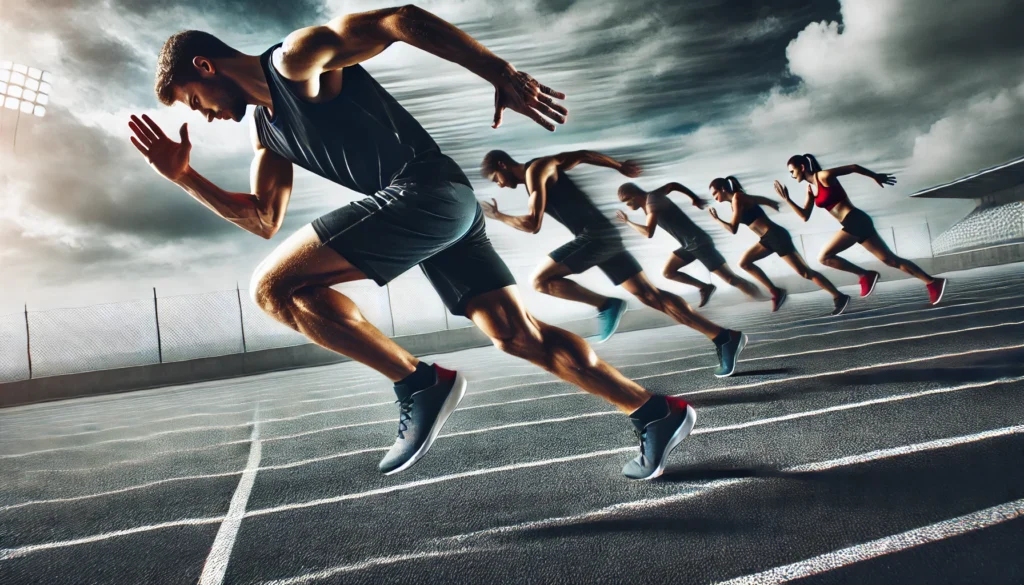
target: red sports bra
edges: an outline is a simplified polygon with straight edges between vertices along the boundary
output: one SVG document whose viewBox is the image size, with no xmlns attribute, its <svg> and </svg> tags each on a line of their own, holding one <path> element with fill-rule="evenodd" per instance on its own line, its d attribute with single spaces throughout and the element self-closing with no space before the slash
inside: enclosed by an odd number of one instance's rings
<svg viewBox="0 0 1024 585">
<path fill-rule="evenodd" d="M 815 204 L 819 207 L 824 208 L 829 211 L 841 202 L 848 198 L 847 194 L 841 185 L 837 183 L 831 187 L 827 187 L 819 181 L 817 188 L 817 193 L 815 197 Z"/>
</svg>

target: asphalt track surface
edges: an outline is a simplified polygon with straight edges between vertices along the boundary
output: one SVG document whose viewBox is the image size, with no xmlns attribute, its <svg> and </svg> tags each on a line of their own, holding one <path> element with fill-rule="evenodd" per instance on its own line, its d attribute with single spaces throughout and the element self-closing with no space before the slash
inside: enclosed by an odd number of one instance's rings
<svg viewBox="0 0 1024 585">
<path fill-rule="evenodd" d="M 826 317 L 832 303 L 825 293 L 794 295 L 778 315 L 753 302 L 733 310 L 752 339 L 734 377 L 713 378 L 714 355 L 708 342 L 680 326 L 621 334 L 597 348 L 598 354 L 653 391 L 686 396 L 699 411 L 696 430 L 671 457 L 665 476 L 654 482 L 631 482 L 620 475 L 621 466 L 638 451 L 627 420 L 603 402 L 489 347 L 431 358 L 467 373 L 469 392 L 429 454 L 410 470 L 386 478 L 375 470 L 396 431 L 397 408 L 388 384 L 358 363 L 0 410 L 0 584 L 169 583 L 784 583 L 1024 583 L 1024 271 L 1021 264 L 952 274 L 943 304 L 929 307 L 924 289 L 917 281 L 882 282 L 869 299 L 855 299 L 846 316 Z"/>
</svg>

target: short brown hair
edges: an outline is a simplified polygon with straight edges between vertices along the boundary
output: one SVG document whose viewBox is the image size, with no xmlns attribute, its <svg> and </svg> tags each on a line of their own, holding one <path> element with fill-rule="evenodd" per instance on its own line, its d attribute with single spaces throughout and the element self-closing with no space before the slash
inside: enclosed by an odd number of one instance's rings
<svg viewBox="0 0 1024 585">
<path fill-rule="evenodd" d="M 193 63 L 195 57 L 200 56 L 212 59 L 239 56 L 241 53 L 211 34 L 194 29 L 173 34 L 165 43 L 159 55 L 156 73 L 155 92 L 160 102 L 165 105 L 172 105 L 175 101 L 174 88 L 199 79 Z"/>
<path fill-rule="evenodd" d="M 514 159 L 506 152 L 501 150 L 492 150 L 485 155 L 481 165 L 481 173 L 484 178 L 489 178 L 495 172 L 500 170 L 499 163 L 504 163 L 506 167 L 515 163 Z"/>
</svg>

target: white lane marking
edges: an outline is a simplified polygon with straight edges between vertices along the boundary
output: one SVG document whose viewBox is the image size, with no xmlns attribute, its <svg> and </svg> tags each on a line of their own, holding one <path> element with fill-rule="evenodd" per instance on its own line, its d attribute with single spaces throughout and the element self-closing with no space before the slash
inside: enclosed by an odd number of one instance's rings
<svg viewBox="0 0 1024 585">
<path fill-rule="evenodd" d="M 0 561 L 18 558 L 37 552 L 102 541 L 118 537 L 183 526 L 196 526 L 220 523 L 225 517 L 211 517 L 207 518 L 191 518 L 103 533 L 75 539 L 17 547 L 5 549 L 0 549 Z"/>
<path fill-rule="evenodd" d="M 632 452 L 637 447 L 632 446 L 551 459 L 514 464 L 447 475 L 369 491 L 250 511 L 244 517 L 257 516 L 363 498 L 464 478 L 545 466 L 570 461 L 596 458 L 608 455 Z M 693 435 L 728 431 L 829 413 L 838 410 L 875 405 L 882 401 L 891 402 L 906 400 L 923 396 L 1023 381 L 1024 377 L 970 384 L 907 395 L 902 395 L 850 405 L 844 405 L 840 408 L 835 407 L 752 421 L 744 423 L 694 431 Z M 196 523 L 212 523 L 225 519 L 221 517 L 213 519 L 182 520 L 158 525 L 102 534 L 80 539 L 35 545 L 28 545 L 11 549 L 0 550 L 0 560 L 43 550 L 102 540 L 136 532 Z M 990 438 L 1024 431 L 1024 425 L 950 439 L 942 439 L 926 443 L 873 452 L 863 455 L 842 458 L 834 461 L 858 461 L 868 456 L 877 458 L 879 453 L 898 451 L 914 452 L 913 449 L 922 449 L 921 445 L 953 445 L 970 437 Z M 813 471 L 818 469 L 806 465 L 793 468 L 797 470 Z M 733 483 L 742 480 L 726 480 Z"/>
<path fill-rule="evenodd" d="M 228 511 L 219 529 L 207 558 L 198 585 L 222 585 L 234 544 L 246 511 L 247 504 L 260 463 L 262 446 L 259 433 L 261 423 L 258 404 L 254 411 L 252 435 L 250 439 L 250 451 L 247 463 L 230 503 Z"/>
<path fill-rule="evenodd" d="M 691 396 L 779 384 L 787 382 L 828 376 L 832 376 L 883 368 L 977 354 L 1019 349 L 1024 348 L 1024 344 L 965 351 L 877 364 L 873 364 L 829 372 L 822 372 L 756 382 L 745 384 L 698 390 L 678 394 L 675 396 Z M 333 431 L 382 424 L 394 424 L 393 418 L 388 420 L 366 421 L 304 431 L 288 435 L 268 437 L 262 440 L 268 442 L 293 439 Z M 492 407 L 508 404 L 530 402 L 560 397 L 590 395 L 581 391 L 577 391 L 499 403 L 494 403 L 482 406 Z M 1 455 L 0 459 L 21 457 L 43 453 L 87 448 L 98 443 L 88 445 L 60 448 L 13 455 Z M 636 381 L 681 374 L 706 368 L 694 368 L 686 370 L 675 371 L 634 378 Z M 146 439 L 109 440 L 102 443 L 142 441 Z M 823 350 L 813 350 L 817 352 L 836 351 L 830 348 Z M 247 442 L 242 440 L 223 443 L 228 444 Z M 475 406 L 458 409 L 465 410 L 483 407 Z M 751 361 L 772 358 L 764 357 L 743 361 Z M 182 450 L 171 450 L 164 453 L 178 453 Z M 205 449 L 216 447 L 216 445 L 200 448 Z"/>
<path fill-rule="evenodd" d="M 525 469 L 634 451 L 637 447 L 631 446 L 550 459 L 518 463 L 457 473 L 361 492 L 249 511 L 246 516 L 257 516 L 363 498 L 415 488 L 464 478 Z M 994 381 L 974 383 L 870 400 L 857 403 L 836 406 L 729 425 L 695 430 L 693 435 L 732 431 L 821 415 L 830 413 L 907 400 L 928 396 L 997 385 L 1024 381 L 1024 376 L 1013 378 L 1006 378 Z"/>
<path fill-rule="evenodd" d="M 184 476 L 180 476 L 161 480 L 157 480 L 113 490 L 78 496 L 28 501 L 4 506 L 0 506 L 0 513 L 30 506 L 52 504 L 60 504 L 120 494 L 174 482 L 191 481 L 240 475 L 243 471 L 232 471 L 220 473 Z"/>
<path fill-rule="evenodd" d="M 373 558 L 347 565 L 341 565 L 286 579 L 261 582 L 259 585 L 296 585 L 324 579 L 340 574 L 357 571 L 409 561 L 436 558 L 445 558 L 465 554 L 485 552 L 496 552 L 502 549 L 494 548 L 462 548 L 453 550 L 393 555 Z"/>
<path fill-rule="evenodd" d="M 721 582 L 717 585 L 775 585 L 823 573 L 875 558 L 977 531 L 1019 518 L 1024 517 L 1024 498 L 965 515 L 824 554 L 805 560 L 755 574 Z"/>
<path fill-rule="evenodd" d="M 716 480 L 702 484 L 689 491 L 668 496 L 614 504 L 597 510 L 566 516 L 543 519 L 485 529 L 441 539 L 437 542 L 453 541 L 462 542 L 475 538 L 504 535 L 525 530 L 570 525 L 603 517 L 614 516 L 623 512 L 644 511 L 682 501 L 729 486 L 754 482 L 760 479 L 755 477 Z M 788 467 L 780 470 L 784 473 L 801 473 L 818 472 L 927 451 L 954 447 L 995 438 L 1024 433 L 1024 425 L 1017 425 L 973 434 L 941 439 L 887 449 L 883 449 L 846 457 Z"/>
</svg>

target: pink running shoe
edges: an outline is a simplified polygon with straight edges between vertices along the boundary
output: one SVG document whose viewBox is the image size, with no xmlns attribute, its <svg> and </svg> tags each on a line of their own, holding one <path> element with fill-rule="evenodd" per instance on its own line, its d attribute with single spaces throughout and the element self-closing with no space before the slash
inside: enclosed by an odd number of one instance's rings
<svg viewBox="0 0 1024 585">
<path fill-rule="evenodd" d="M 860 297 L 868 297 L 873 292 L 880 277 L 880 273 L 872 271 L 865 275 L 860 277 L 860 286 L 861 290 Z"/>
</svg>

